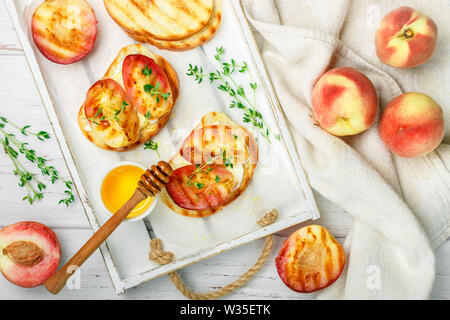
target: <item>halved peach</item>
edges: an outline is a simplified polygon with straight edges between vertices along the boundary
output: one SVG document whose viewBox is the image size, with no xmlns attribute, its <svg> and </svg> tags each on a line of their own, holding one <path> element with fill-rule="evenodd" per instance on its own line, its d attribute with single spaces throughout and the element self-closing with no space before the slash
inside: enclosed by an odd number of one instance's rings
<svg viewBox="0 0 450 320">
<path fill-rule="evenodd" d="M 144 116 L 148 119 L 158 119 L 162 116 L 170 111 L 173 105 L 172 91 L 167 76 L 162 68 L 152 59 L 144 55 L 136 54 L 129 55 L 124 59 L 122 67 L 123 82 L 126 90 L 136 109 Z"/>
<path fill-rule="evenodd" d="M 49 227 L 37 222 L 26 221 L 10 225 L 0 230 L 0 270 L 7 280 L 21 287 L 34 287 L 42 284 L 58 269 L 61 254 L 59 241 L 55 233 Z"/>
<path fill-rule="evenodd" d="M 93 10 L 85 0 L 47 0 L 40 4 L 36 9 L 33 15 L 31 26 L 33 39 L 37 47 L 42 54 L 51 61 L 61 64 L 70 64 L 82 59 L 90 52 L 94 45 L 97 33 L 97 22 L 95 14 Z"/>
<path fill-rule="evenodd" d="M 311 225 L 300 229 L 292 234 L 283 244 L 275 261 L 278 273 L 283 282 L 291 289 L 298 292 L 312 292 L 327 287 L 336 281 L 342 272 L 345 264 L 345 253 L 342 247 L 326 229 L 317 225 Z"/>
<path fill-rule="evenodd" d="M 180 207 L 191 210 L 201 210 L 212 209 L 218 207 L 227 201 L 232 191 L 234 178 L 232 173 L 223 165 L 214 164 L 210 165 L 202 164 L 204 165 L 191 165 L 175 169 L 166 186 L 166 190 L 174 202 Z"/>
<path fill-rule="evenodd" d="M 136 142 L 139 137 L 139 120 L 136 112 L 124 89 L 113 79 L 107 78 L 96 81 L 87 92 L 85 104 L 85 115 L 91 125 L 91 129 L 96 135 L 100 139 L 107 145 L 112 148 L 116 148 L 125 147 Z"/>
<path fill-rule="evenodd" d="M 222 164 L 226 161 L 234 165 L 243 163 L 249 160 L 249 152 L 247 146 L 247 134 L 242 128 L 233 128 L 229 126 L 221 125 L 210 125 L 195 130 L 186 138 L 181 147 L 180 153 L 188 162 L 195 164 L 199 164 L 207 162 L 212 162 Z"/>
</svg>

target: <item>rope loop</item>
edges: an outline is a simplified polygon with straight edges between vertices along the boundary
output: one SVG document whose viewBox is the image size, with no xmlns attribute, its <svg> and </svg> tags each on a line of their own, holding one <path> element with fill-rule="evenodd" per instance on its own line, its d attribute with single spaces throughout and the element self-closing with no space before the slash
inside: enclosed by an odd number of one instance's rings
<svg viewBox="0 0 450 320">
<path fill-rule="evenodd" d="M 150 247 L 149 258 L 150 260 L 162 265 L 168 264 L 169 263 L 173 261 L 174 255 L 173 253 L 163 251 L 162 247 L 162 243 L 161 239 L 151 239 L 150 243 Z"/>
<path fill-rule="evenodd" d="M 267 260 L 273 247 L 273 235 L 266 236 L 265 244 L 261 254 L 255 264 L 251 267 L 235 281 L 221 288 L 211 292 L 205 293 L 197 293 L 189 289 L 183 282 L 177 272 L 172 272 L 168 274 L 169 278 L 177 289 L 186 297 L 193 300 L 208 300 L 217 299 L 226 295 L 243 286 L 260 270 Z M 173 253 L 169 252 L 163 251 L 162 247 L 162 243 L 160 239 L 152 239 L 150 242 L 150 248 L 149 259 L 162 265 L 172 262 L 174 257 Z M 262 228 L 275 222 L 278 217 L 278 213 L 276 209 L 273 209 L 257 222 Z"/>
</svg>

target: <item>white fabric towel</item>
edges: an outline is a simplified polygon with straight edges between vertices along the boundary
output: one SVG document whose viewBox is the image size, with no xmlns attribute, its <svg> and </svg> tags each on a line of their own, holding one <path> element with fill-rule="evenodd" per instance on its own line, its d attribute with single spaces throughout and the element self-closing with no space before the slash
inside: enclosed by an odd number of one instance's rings
<svg viewBox="0 0 450 320">
<path fill-rule="evenodd" d="M 381 69 L 401 78 L 404 91 L 418 90 L 415 76 L 419 72 L 426 75 L 436 67 L 444 78 L 450 79 L 450 73 L 445 50 L 438 50 L 428 65 L 432 68 L 428 72 L 425 66 L 400 72 L 384 66 L 377 60 L 373 43 L 376 27 L 384 14 L 404 3 L 395 1 L 305 0 L 243 0 L 244 8 L 259 40 L 265 63 L 288 121 L 311 185 L 324 196 L 337 204 L 353 217 L 353 225 L 344 245 L 348 261 L 343 274 L 336 283 L 318 294 L 319 299 L 428 299 L 434 280 L 434 255 L 432 251 L 450 236 L 450 146 L 444 143 L 434 152 L 418 159 L 402 159 L 390 153 L 379 138 L 377 124 L 362 134 L 344 139 L 331 136 L 314 124 L 310 107 L 312 87 L 317 78 L 330 67 L 349 66 L 360 70 L 372 80 L 379 95 L 381 108 L 403 91 L 397 82 Z M 443 1 L 411 1 L 410 5 L 431 16 L 442 30 L 448 30 L 449 23 L 443 18 L 450 16 L 450 8 L 447 2 Z M 436 99 L 444 109 L 447 122 L 447 141 L 449 137 L 449 93 L 443 95 L 437 84 L 425 92 Z M 346 46 L 347 37 L 352 45 L 357 54 Z"/>
</svg>

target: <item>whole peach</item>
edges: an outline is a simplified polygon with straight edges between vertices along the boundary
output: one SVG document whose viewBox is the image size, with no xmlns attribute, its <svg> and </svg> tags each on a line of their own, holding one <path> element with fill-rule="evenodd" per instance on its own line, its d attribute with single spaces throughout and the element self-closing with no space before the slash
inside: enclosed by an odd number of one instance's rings
<svg viewBox="0 0 450 320">
<path fill-rule="evenodd" d="M 430 152 L 436 148 L 441 142 L 444 136 L 444 122 L 442 109 L 432 98 L 424 94 L 415 92 L 409 92 L 401 95 L 397 97 L 386 106 L 382 114 L 379 127 L 380 137 L 391 151 L 400 156 L 406 158 L 411 158 L 421 156 Z"/>
<path fill-rule="evenodd" d="M 293 233 L 283 244 L 275 260 L 276 267 L 279 275 L 283 282 L 291 289 L 298 292 L 312 292 L 326 287 L 335 282 L 342 273 L 345 263 L 345 253 L 342 247 L 326 229 L 318 225 L 311 225 L 302 228 Z"/>
<path fill-rule="evenodd" d="M 0 230 L 0 265 L 0 269 L 5 278 L 16 285 L 29 288 L 43 284 L 57 269 L 60 261 L 60 243 L 55 233 L 49 228 L 41 223 L 29 221 L 24 221 L 7 226 Z"/>
<path fill-rule="evenodd" d="M 342 67 L 330 70 L 321 76 L 314 86 L 312 94 L 312 106 L 314 115 L 321 127 L 329 133 L 338 136 L 345 136 L 358 134 L 371 126 L 375 120 L 378 109 L 378 99 L 376 91 L 371 81 L 362 73 L 350 67 Z"/>
<path fill-rule="evenodd" d="M 420 12 L 405 5 L 390 12 L 382 19 L 381 24 L 376 33 L 376 51 L 379 58 L 382 62 L 393 67 L 402 68 L 408 68 L 418 66 L 429 60 L 435 51 L 438 34 L 438 30 L 434 21 Z"/>
</svg>

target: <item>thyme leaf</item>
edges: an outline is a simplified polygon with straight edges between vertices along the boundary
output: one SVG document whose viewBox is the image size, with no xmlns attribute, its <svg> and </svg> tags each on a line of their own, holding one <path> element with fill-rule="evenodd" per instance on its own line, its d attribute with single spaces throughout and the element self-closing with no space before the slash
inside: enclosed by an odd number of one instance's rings
<svg viewBox="0 0 450 320">
<path fill-rule="evenodd" d="M 160 157 L 160 155 L 158 151 L 159 145 L 159 143 L 152 140 L 149 140 L 144 143 L 144 150 L 148 150 L 147 149 L 155 151 L 158 155 L 159 159 Z"/>
</svg>

